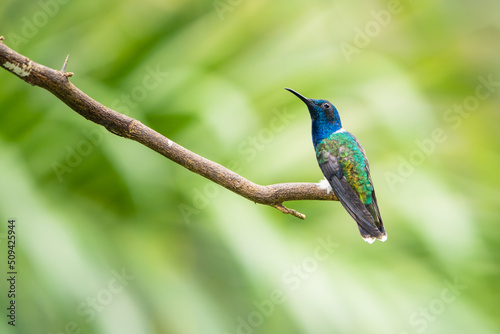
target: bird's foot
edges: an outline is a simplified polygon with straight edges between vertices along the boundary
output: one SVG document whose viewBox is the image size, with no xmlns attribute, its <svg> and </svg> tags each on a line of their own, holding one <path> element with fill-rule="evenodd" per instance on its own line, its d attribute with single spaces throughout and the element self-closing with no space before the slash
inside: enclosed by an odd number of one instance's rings
<svg viewBox="0 0 500 334">
<path fill-rule="evenodd" d="M 321 189 L 326 189 L 329 195 L 332 190 L 332 188 L 330 184 L 326 179 L 323 179 L 319 181 L 318 186 Z"/>
</svg>

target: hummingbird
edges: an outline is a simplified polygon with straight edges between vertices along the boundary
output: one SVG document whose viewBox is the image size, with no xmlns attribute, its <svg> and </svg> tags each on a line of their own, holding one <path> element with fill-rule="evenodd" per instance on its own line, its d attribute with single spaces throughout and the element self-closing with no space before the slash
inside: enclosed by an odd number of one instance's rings
<svg viewBox="0 0 500 334">
<path fill-rule="evenodd" d="M 338 111 L 329 101 L 320 99 L 309 99 L 289 88 L 284 88 L 295 95 L 307 105 L 312 121 L 312 138 L 317 160 L 326 180 L 333 191 L 345 209 L 356 222 L 361 235 L 364 240 L 371 244 L 377 239 L 384 242 L 387 237 L 377 203 L 373 183 L 371 179 L 368 160 L 364 149 L 355 136 L 343 129 Z"/>
</svg>

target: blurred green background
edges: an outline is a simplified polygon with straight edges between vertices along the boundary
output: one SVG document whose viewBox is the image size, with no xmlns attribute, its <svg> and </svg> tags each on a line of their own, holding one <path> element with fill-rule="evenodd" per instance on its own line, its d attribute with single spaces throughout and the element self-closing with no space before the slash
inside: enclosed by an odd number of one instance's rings
<svg viewBox="0 0 500 334">
<path fill-rule="evenodd" d="M 0 71 L 0 229 L 2 278 L 7 270 L 7 219 L 17 219 L 18 318 L 15 329 L 7 324 L 7 283 L 1 279 L 1 333 L 396 333 L 499 333 L 498 309 L 500 290 L 500 133 L 500 4 L 496 1 L 272 1 L 124 1 L 42 0 L 38 2 L 3 0 L 0 16 L 0 35 L 5 36 L 5 44 L 40 64 L 60 69 L 67 54 L 71 54 L 67 70 L 76 73 L 71 81 L 95 100 L 135 118 L 191 150 L 231 168 L 256 183 L 315 182 L 321 179 L 310 137 L 310 118 L 304 104 L 282 88 L 290 87 L 309 97 L 330 99 L 339 110 L 345 127 L 356 135 L 368 153 L 379 204 L 389 236 L 387 243 L 364 244 L 354 223 L 338 202 L 301 201 L 286 204 L 308 215 L 305 222 L 266 206 L 256 205 L 192 173 L 135 142 L 117 137 L 78 115 L 45 90 L 30 86 L 6 71 Z"/>
</svg>

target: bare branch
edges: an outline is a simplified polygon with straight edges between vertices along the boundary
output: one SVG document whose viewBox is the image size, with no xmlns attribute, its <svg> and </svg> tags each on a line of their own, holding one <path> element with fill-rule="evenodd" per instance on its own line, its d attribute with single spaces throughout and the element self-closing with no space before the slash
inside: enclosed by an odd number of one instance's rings
<svg viewBox="0 0 500 334">
<path fill-rule="evenodd" d="M 338 200 L 333 193 L 328 194 L 326 190 L 320 188 L 314 183 L 287 183 L 264 186 L 256 184 L 246 179 L 221 165 L 188 150 L 143 124 L 139 121 L 108 108 L 89 97 L 70 82 L 69 79 L 74 73 L 66 72 L 67 58 L 60 72 L 34 62 L 3 44 L 3 37 L 0 35 L 0 66 L 32 85 L 46 89 L 79 114 L 89 120 L 103 126 L 112 133 L 139 142 L 189 170 L 202 176 L 256 203 L 269 205 L 285 213 L 304 219 L 305 215 L 284 206 L 282 202 L 296 200 Z"/>
</svg>

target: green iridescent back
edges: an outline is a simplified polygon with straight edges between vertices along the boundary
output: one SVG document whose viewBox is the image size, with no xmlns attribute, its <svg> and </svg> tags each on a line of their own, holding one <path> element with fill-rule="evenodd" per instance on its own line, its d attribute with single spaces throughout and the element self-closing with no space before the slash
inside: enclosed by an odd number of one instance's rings
<svg viewBox="0 0 500 334">
<path fill-rule="evenodd" d="M 351 187 L 358 194 L 361 201 L 366 205 L 372 204 L 372 198 L 373 186 L 369 177 L 365 163 L 365 157 L 356 140 L 349 132 L 343 131 L 334 133 L 328 137 L 320 141 L 315 148 L 317 159 L 320 164 L 325 162 L 324 157 L 321 153 L 323 150 L 329 152 L 338 158 L 343 169 L 343 173 L 347 181 Z"/>
</svg>

